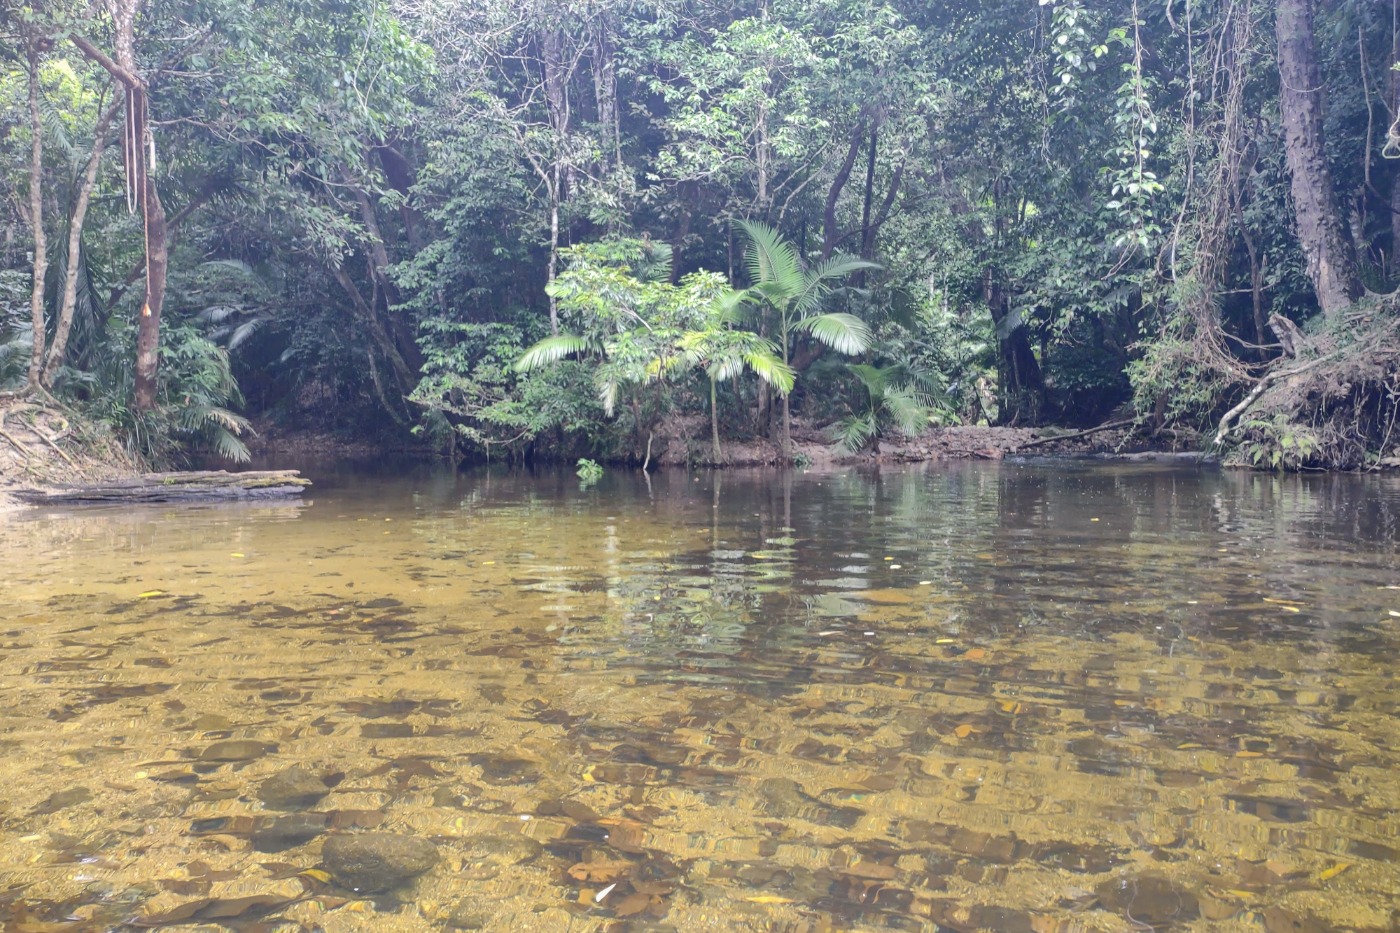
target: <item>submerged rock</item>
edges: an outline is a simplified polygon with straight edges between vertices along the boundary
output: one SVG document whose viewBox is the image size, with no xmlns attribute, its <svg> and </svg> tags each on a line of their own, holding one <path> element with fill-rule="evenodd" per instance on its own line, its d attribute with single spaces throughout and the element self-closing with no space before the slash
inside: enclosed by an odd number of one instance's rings
<svg viewBox="0 0 1400 933">
<path fill-rule="evenodd" d="M 46 815 L 55 813 L 61 810 L 87 801 L 92 799 L 92 793 L 88 788 L 80 786 L 53 793 L 32 812 L 37 815 Z"/>
<path fill-rule="evenodd" d="M 277 852 L 296 847 L 311 840 L 325 831 L 327 824 L 327 815 L 323 813 L 299 813 L 279 817 L 257 828 L 252 835 L 252 842 L 255 849 L 260 852 Z"/>
<path fill-rule="evenodd" d="M 1198 898 L 1184 887 L 1161 875 L 1149 874 L 1133 878 L 1109 880 L 1099 885 L 1095 891 L 1103 908 L 1128 917 L 1140 924 L 1158 926 L 1184 924 L 1199 917 L 1200 909 Z"/>
<path fill-rule="evenodd" d="M 300 809 L 313 806 L 330 791 L 323 778 L 301 764 L 295 764 L 281 771 L 262 782 L 257 792 L 258 799 L 266 806 L 277 809 Z"/>
<path fill-rule="evenodd" d="M 276 750 L 277 746 L 254 740 L 230 740 L 213 743 L 198 756 L 202 761 L 223 762 L 245 761 L 255 759 Z"/>
<path fill-rule="evenodd" d="M 458 903 L 447 920 L 448 929 L 463 930 L 482 930 L 487 929 L 491 919 L 490 915 L 481 910 L 479 901 L 474 898 L 465 898 Z"/>
<path fill-rule="evenodd" d="M 360 893 L 380 893 L 391 889 L 431 869 L 439 859 L 437 847 L 422 838 L 388 833 L 360 833 L 334 836 L 326 841 L 322 853 L 323 863 L 336 882 L 344 887 Z"/>
</svg>

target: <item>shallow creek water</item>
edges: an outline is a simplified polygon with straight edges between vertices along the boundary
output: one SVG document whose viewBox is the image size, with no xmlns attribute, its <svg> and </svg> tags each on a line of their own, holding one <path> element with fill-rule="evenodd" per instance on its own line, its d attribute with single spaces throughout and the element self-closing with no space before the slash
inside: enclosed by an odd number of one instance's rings
<svg viewBox="0 0 1400 933">
<path fill-rule="evenodd" d="M 735 930 L 1256 931 L 1391 930 L 1400 926 L 1400 482 L 1386 478 L 1261 476 L 1164 467 L 1002 463 L 945 465 L 875 474 L 612 474 L 590 489 L 568 473 L 327 477 L 304 504 L 27 511 L 0 517 L 0 926 L 7 930 Z M 356 868 L 331 851 L 349 835 L 410 851 L 412 866 Z"/>
</svg>

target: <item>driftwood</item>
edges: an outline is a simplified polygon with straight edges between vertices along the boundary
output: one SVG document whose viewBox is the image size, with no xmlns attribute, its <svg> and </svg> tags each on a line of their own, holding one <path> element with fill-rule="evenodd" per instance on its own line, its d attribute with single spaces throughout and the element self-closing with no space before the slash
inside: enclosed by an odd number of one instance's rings
<svg viewBox="0 0 1400 933">
<path fill-rule="evenodd" d="M 92 485 L 60 485 L 46 489 L 22 489 L 9 491 L 16 500 L 31 504 L 70 504 L 116 502 L 166 502 L 279 498 L 299 495 L 312 483 L 293 470 L 232 473 L 217 471 L 154 473 Z"/>
<path fill-rule="evenodd" d="M 1126 419 L 1107 422 L 1095 427 L 1068 434 L 1045 436 L 1020 444 L 1018 450 L 1034 447 L 1059 441 L 1073 440 L 1106 431 L 1134 424 L 1134 419 Z"/>
</svg>

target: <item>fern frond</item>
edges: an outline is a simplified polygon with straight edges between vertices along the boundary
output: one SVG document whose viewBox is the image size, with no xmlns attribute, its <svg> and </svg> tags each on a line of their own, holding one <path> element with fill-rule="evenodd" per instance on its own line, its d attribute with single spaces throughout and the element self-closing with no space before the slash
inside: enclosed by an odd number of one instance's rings
<svg viewBox="0 0 1400 933">
<path fill-rule="evenodd" d="M 587 352 L 592 346 L 588 338 L 567 334 L 559 335 L 545 338 L 528 348 L 516 362 L 513 368 L 518 372 L 529 372 L 557 362 L 569 356 Z"/>
</svg>

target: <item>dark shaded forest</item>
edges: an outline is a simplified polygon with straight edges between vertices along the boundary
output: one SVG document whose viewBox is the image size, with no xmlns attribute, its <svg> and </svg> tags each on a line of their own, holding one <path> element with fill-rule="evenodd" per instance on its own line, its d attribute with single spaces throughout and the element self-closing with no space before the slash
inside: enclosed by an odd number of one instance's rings
<svg viewBox="0 0 1400 933">
<path fill-rule="evenodd" d="M 251 430 L 324 433 L 466 460 L 582 457 L 642 460 L 654 437 L 683 435 L 697 462 L 724 463 L 726 442 L 760 440 L 788 459 L 795 422 L 854 453 L 950 425 L 1087 427 L 1122 420 L 1147 444 L 1215 446 L 1238 462 L 1266 468 L 1371 468 L 1395 456 L 1400 330 L 1392 293 L 1400 277 L 1400 7 L 1395 0 L 979 0 L 975 2 L 797 2 L 352 0 L 0 3 L 0 390 L 14 403 L 55 405 L 100 426 L 148 463 L 172 463 L 204 450 L 242 460 Z"/>
</svg>

